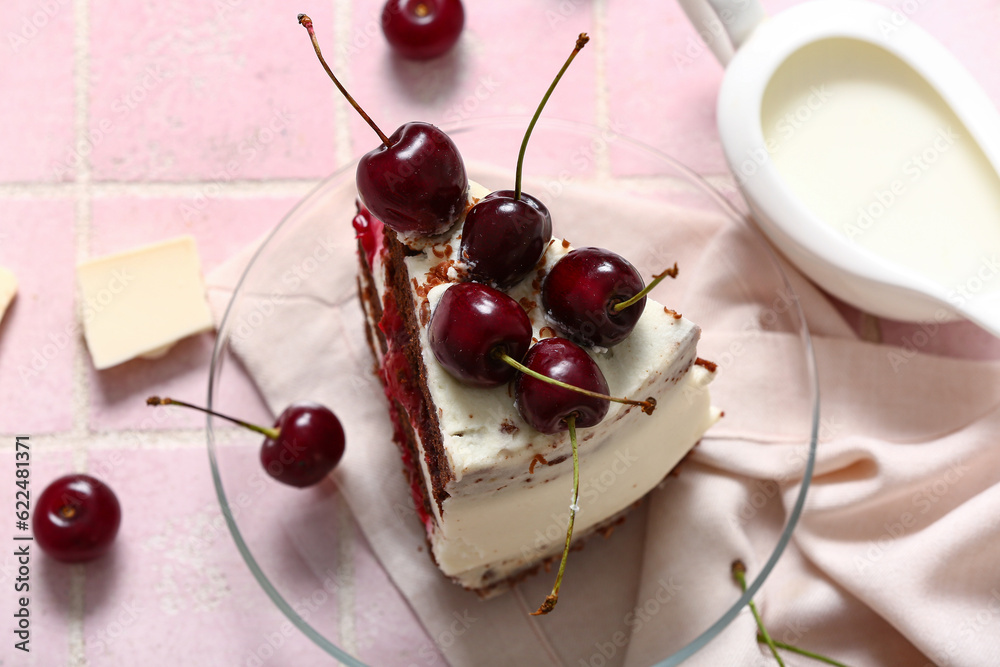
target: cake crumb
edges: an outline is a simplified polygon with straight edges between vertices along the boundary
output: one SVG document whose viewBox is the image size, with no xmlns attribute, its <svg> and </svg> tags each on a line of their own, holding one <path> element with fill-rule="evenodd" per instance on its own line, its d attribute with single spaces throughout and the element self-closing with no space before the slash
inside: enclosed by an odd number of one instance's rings
<svg viewBox="0 0 1000 667">
<path fill-rule="evenodd" d="M 549 465 L 549 463 L 542 454 L 539 453 L 534 456 L 530 463 L 529 468 L 529 475 L 534 474 L 535 466 L 539 463 Z"/>
<path fill-rule="evenodd" d="M 429 322 L 431 313 L 430 308 L 429 301 L 425 300 L 421 303 L 420 314 L 420 320 L 421 326 L 426 327 Z"/>
<path fill-rule="evenodd" d="M 717 364 L 713 362 L 697 357 L 694 363 L 705 368 L 710 372 L 714 373 L 717 369 Z"/>
<path fill-rule="evenodd" d="M 519 431 L 519 427 L 515 424 L 509 419 L 505 419 L 500 426 L 500 431 L 506 434 L 511 434 L 515 433 Z"/>
<path fill-rule="evenodd" d="M 675 320 L 680 320 L 682 317 L 682 315 L 676 311 L 665 306 L 664 307 L 664 311 L 665 313 L 673 316 Z"/>
</svg>

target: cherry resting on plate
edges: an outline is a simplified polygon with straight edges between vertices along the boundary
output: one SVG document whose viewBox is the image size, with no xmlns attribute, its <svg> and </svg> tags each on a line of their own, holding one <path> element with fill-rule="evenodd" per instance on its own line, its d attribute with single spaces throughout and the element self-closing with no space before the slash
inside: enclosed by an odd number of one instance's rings
<svg viewBox="0 0 1000 667">
<path fill-rule="evenodd" d="M 381 17 L 382 30 L 390 46 L 402 57 L 417 60 L 429 59 L 443 54 L 452 48 L 460 37 L 465 21 L 464 9 L 461 0 L 388 0 L 385 5 Z"/>
<path fill-rule="evenodd" d="M 586 247 L 572 250 L 560 259 L 547 274 L 542 284 L 541 296 L 543 309 L 549 322 L 558 333 L 581 345 L 611 347 L 628 337 L 643 313 L 646 300 L 644 296 L 632 306 L 616 312 L 614 306 L 631 298 L 643 290 L 644 281 L 632 264 L 618 254 L 601 248 Z"/>
<path fill-rule="evenodd" d="M 515 360 L 523 359 L 531 344 L 532 327 L 529 319 L 521 306 L 507 294 L 480 283 L 458 283 L 449 287 L 442 296 L 433 313 L 428 328 L 429 345 L 437 360 L 450 374 L 470 386 L 495 387 L 509 382 L 518 372 L 498 357 L 497 350 L 503 351 Z"/>
<path fill-rule="evenodd" d="M 339 419 L 326 407 L 314 402 L 297 402 L 290 405 L 279 415 L 272 428 L 262 427 L 188 403 L 169 398 L 154 397 L 147 398 L 147 405 L 176 405 L 193 409 L 227 420 L 266 436 L 260 451 L 260 460 L 268 474 L 277 481 L 300 488 L 314 485 L 326 477 L 334 468 L 343 456 L 345 449 L 345 434 Z"/>
<path fill-rule="evenodd" d="M 590 39 L 586 34 L 580 34 L 574 49 L 558 73 L 540 102 L 522 140 L 516 169 L 514 190 L 494 192 L 485 197 L 468 211 L 463 228 L 460 256 L 471 280 L 490 284 L 502 289 L 512 287 L 534 269 L 543 255 L 551 239 L 552 233 L 551 215 L 540 201 L 523 193 L 521 187 L 524 157 L 528 141 L 541 112 L 562 76 L 576 55 Z"/>
<path fill-rule="evenodd" d="M 515 381 L 515 406 L 525 421 L 540 432 L 550 434 L 567 430 L 566 419 L 575 415 L 577 428 L 594 426 L 602 420 L 611 406 L 607 399 L 588 396 L 541 381 L 525 374 L 520 374 Z M 541 340 L 530 349 L 524 359 L 524 365 L 530 369 L 553 379 L 593 392 L 606 395 L 610 391 L 605 378 L 599 367 L 583 349 L 566 339 L 554 337 Z"/>
<path fill-rule="evenodd" d="M 360 159 L 356 178 L 359 195 L 366 208 L 387 226 L 402 234 L 431 235 L 443 232 L 452 226 L 466 209 L 468 179 L 463 160 L 456 146 L 446 134 L 432 125 L 422 122 L 405 123 L 390 136 L 386 136 L 344 88 L 325 61 L 316 38 L 312 21 L 307 15 L 299 14 L 298 20 L 307 30 L 317 55 L 324 69 L 347 100 L 378 135 L 382 143 Z"/>
<path fill-rule="evenodd" d="M 58 478 L 49 485 L 36 500 L 32 517 L 32 529 L 35 540 L 43 551 L 57 560 L 69 563 L 85 562 L 100 557 L 109 550 L 118 532 L 121 520 L 121 507 L 115 494 L 106 484 L 91 476 L 84 474 L 72 474 Z"/>
</svg>

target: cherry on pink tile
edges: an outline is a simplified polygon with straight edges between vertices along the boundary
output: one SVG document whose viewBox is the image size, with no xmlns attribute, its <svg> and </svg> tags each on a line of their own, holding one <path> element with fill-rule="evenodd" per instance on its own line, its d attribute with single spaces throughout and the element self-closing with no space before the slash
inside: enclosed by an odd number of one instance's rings
<svg viewBox="0 0 1000 667">
<path fill-rule="evenodd" d="M 3 46 L 0 50 L 0 88 L 3 92 L 3 103 L 0 107 L 0 143 L 4 148 L 5 158 L 0 161 L 0 181 L 15 182 L 73 180 L 76 170 L 68 165 L 74 154 L 74 106 L 73 3 L 63 1 L 9 0 L 0 14 L 0 33 L 3 37 Z"/>
<path fill-rule="evenodd" d="M 283 1 L 246 2 L 227 0 L 211 3 L 145 3 L 126 5 L 98 0 L 90 6 L 91 53 L 90 130 L 100 135 L 92 154 L 93 173 L 95 180 L 210 180 L 224 183 L 234 180 L 269 178 L 318 178 L 336 168 L 332 86 L 316 62 L 304 29 L 296 23 L 296 10 Z M 320 25 L 329 25 L 332 9 L 317 6 L 314 18 Z"/>
<path fill-rule="evenodd" d="M 72 566 L 57 562 L 44 554 L 33 540 L 11 540 L 12 536 L 22 537 L 31 536 L 33 532 L 16 530 L 11 516 L 11 526 L 5 537 L 6 544 L 0 557 L 0 584 L 6 594 L 0 597 L 0 614 L 6 621 L 4 656 L 19 664 L 69 664 L 70 598 Z M 52 480 L 72 472 L 72 456 L 68 451 L 46 448 L 44 438 L 31 436 L 24 442 L 30 449 L 18 448 L 30 454 L 30 466 L 18 468 L 15 464 L 15 443 L 13 437 L 0 460 L 0 472 L 5 480 L 11 480 L 0 491 L 0 503 L 13 514 L 15 507 L 16 493 L 22 490 L 13 484 L 16 469 L 28 469 L 28 501 L 32 503 Z M 14 636 L 15 623 L 14 613 L 19 612 L 21 597 L 28 598 L 28 654 L 15 649 L 14 644 L 23 640 Z M 26 564 L 14 553 L 24 548 L 28 551 Z M 43 658 L 37 663 L 30 662 L 32 657 Z"/>
<path fill-rule="evenodd" d="M 69 430 L 72 426 L 73 380 L 73 362 L 80 329 L 75 310 L 74 270 L 76 255 L 74 236 L 74 204 L 68 201 L 7 200 L 0 205 L 0 264 L 12 270 L 19 281 L 19 291 L 0 325 L 0 406 L 0 432 L 48 432 Z"/>
<path fill-rule="evenodd" d="M 246 247 L 261 240 L 296 202 L 292 198 L 256 199 L 199 199 L 115 198 L 94 200 L 92 208 L 91 254 L 95 256 L 116 252 L 183 234 L 191 234 L 196 238 L 203 269 L 207 273 Z M 155 393 L 204 405 L 215 335 L 203 334 L 182 340 L 162 358 L 154 360 L 137 359 L 104 371 L 89 370 L 89 380 L 92 391 L 90 426 L 99 431 L 122 429 L 142 431 L 175 428 L 201 428 L 206 419 L 194 411 L 154 409 L 145 405 L 144 398 Z M 221 387 L 226 409 L 231 408 L 245 419 L 269 419 L 268 414 L 253 383 L 238 363 L 229 363 L 226 368 Z"/>
<path fill-rule="evenodd" d="M 100 472 L 117 493 L 123 508 L 122 526 L 113 551 L 106 557 L 87 566 L 84 633 L 88 663 L 97 666 L 122 664 L 181 664 L 197 666 L 228 664 L 318 664 L 324 660 L 324 653 L 291 625 L 265 594 L 236 549 L 215 495 L 204 448 L 172 450 L 101 450 L 90 453 L 89 469 Z M 282 528 L 288 506 L 269 502 L 271 481 L 265 477 L 256 457 L 256 436 L 220 451 L 224 481 L 233 503 L 236 519 L 265 571 L 295 603 L 313 587 L 297 588 L 294 582 L 288 589 L 273 568 L 286 563 L 291 569 L 300 564 L 286 557 L 287 537 Z M 235 506 L 238 492 L 247 495 L 242 508 Z M 326 606 L 335 612 L 336 600 L 326 600 Z M 335 515 L 336 502 L 326 501 Z"/>
<path fill-rule="evenodd" d="M 441 125 L 502 115 L 516 115 L 524 118 L 523 130 L 550 83 L 569 54 L 579 32 L 593 32 L 593 17 L 589 3 L 563 3 L 549 7 L 527 0 L 502 3 L 466 3 L 466 27 L 455 49 L 432 61 L 408 61 L 395 55 L 385 41 L 378 23 L 382 4 L 376 3 L 355 11 L 349 39 L 338 51 L 339 59 L 349 63 L 351 92 L 388 135 L 404 122 L 419 120 Z M 580 53 L 546 106 L 544 118 L 594 123 L 596 115 L 595 84 L 597 78 L 594 42 Z M 354 152 L 361 154 L 377 146 L 378 140 L 372 131 L 352 110 L 350 114 Z M 561 154 L 559 163 L 536 156 L 536 172 L 558 173 L 558 167 L 565 166 L 567 155 Z M 514 169 L 517 150 L 506 151 L 504 163 Z M 541 144 L 528 149 L 535 156 Z M 529 61 L 533 66 L 514 66 Z"/>
</svg>

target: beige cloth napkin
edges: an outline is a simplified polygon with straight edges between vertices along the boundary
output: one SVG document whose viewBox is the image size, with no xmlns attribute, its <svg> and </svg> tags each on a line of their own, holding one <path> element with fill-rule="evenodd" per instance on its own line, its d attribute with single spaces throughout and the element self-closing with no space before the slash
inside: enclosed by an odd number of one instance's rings
<svg viewBox="0 0 1000 667">
<path fill-rule="evenodd" d="M 606 245 L 650 269 L 681 261 L 681 276 L 657 294 L 704 327 L 701 355 L 721 363 L 712 398 L 726 412 L 676 478 L 669 479 L 607 540 L 596 538 L 571 555 L 558 611 L 540 620 L 526 615 L 548 592 L 553 574 L 533 576 L 515 592 L 484 603 L 444 579 L 426 554 L 423 531 L 412 510 L 380 388 L 373 375 L 354 283 L 353 185 L 326 190 L 319 205 L 300 208 L 301 225 L 292 236 L 281 230 L 254 271 L 250 293 L 234 316 L 233 347 L 275 412 L 295 399 L 310 398 L 328 403 L 344 420 L 349 447 L 335 475 L 368 542 L 441 651 L 453 665 L 651 665 L 702 632 L 739 598 L 729 570 L 734 558 L 744 559 L 752 579 L 767 560 L 799 491 L 811 412 L 800 339 L 787 323 L 789 293 L 777 285 L 764 248 L 749 231 L 700 206 L 677 208 L 650 198 L 615 199 L 594 186 L 568 186 L 551 203 L 556 235 L 566 235 L 576 245 Z M 911 354 L 858 340 L 824 295 L 788 266 L 784 266 L 812 330 L 823 400 L 815 478 L 798 530 L 756 599 L 774 638 L 828 654 L 851 665 L 1000 665 L 1000 410 L 1000 365 Z M 754 621 L 747 610 L 686 665 L 769 664 L 756 642 Z M 250 248 L 208 276 L 209 296 L 218 319 L 255 248 Z M 490 187 L 505 187 L 510 177 L 482 169 L 470 169 L 470 176 Z M 642 234 L 619 232 L 622 219 Z"/>
</svg>

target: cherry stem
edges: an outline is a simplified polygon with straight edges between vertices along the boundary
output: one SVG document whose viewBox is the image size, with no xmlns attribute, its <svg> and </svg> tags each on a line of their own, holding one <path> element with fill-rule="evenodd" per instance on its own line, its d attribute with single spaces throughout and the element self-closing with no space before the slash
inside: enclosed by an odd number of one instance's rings
<svg viewBox="0 0 1000 667">
<path fill-rule="evenodd" d="M 262 427 L 195 405 L 165 397 L 161 398 L 153 395 L 146 400 L 147 405 L 156 406 L 176 405 L 196 410 L 231 422 L 263 435 L 273 440 L 277 439 L 280 433 L 279 429 Z"/>
<path fill-rule="evenodd" d="M 323 56 L 316 36 L 314 30 L 312 19 L 304 14 L 298 14 L 298 20 L 307 30 L 318 58 L 326 72 L 346 99 L 357 111 L 361 116 L 372 128 L 386 147 L 390 146 L 388 138 L 348 92 L 340 82 L 326 62 Z"/>
<path fill-rule="evenodd" d="M 785 667 L 783 662 L 772 639 L 768 633 L 765 627 L 755 604 L 751 598 L 749 605 L 759 629 L 760 635 L 764 638 L 765 642 L 769 647 L 775 659 L 780 667 Z M 740 560 L 735 560 L 732 565 L 732 575 L 739 585 L 741 589 L 745 594 L 747 588 L 745 575 L 746 573 L 746 565 Z"/>
<path fill-rule="evenodd" d="M 565 544 L 555 582 L 551 592 L 536 611 L 530 615 L 543 615 L 552 611 L 557 603 L 559 591 L 563 577 L 570 549 L 576 513 L 578 509 L 579 489 L 579 467 L 578 444 L 575 425 L 576 414 L 569 416 L 566 420 L 572 449 L 573 461 L 573 491 Z"/>
<path fill-rule="evenodd" d="M 589 41 L 589 36 L 585 33 L 581 33 L 578 37 L 574 48 L 548 89 L 537 108 L 530 122 L 522 141 L 519 152 L 516 171 L 514 199 L 521 199 L 522 181 L 523 161 L 528 141 L 535 125 L 543 109 L 561 78 L 577 54 Z"/>
<path fill-rule="evenodd" d="M 612 309 L 617 313 L 633 305 L 643 298 L 667 277 L 676 278 L 679 271 L 676 262 L 674 266 L 657 275 L 654 275 L 654 279 L 648 284 L 638 293 L 629 299 L 625 301 L 615 304 Z"/>
<path fill-rule="evenodd" d="M 799 647 L 776 640 L 772 643 L 778 648 L 792 652 L 835 667 L 848 667 L 847 665 L 838 661 L 823 655 L 815 653 Z M 762 634 L 758 633 L 757 640 L 760 643 L 767 643 Z"/>
<path fill-rule="evenodd" d="M 529 368 L 508 355 L 500 346 L 492 351 L 492 355 L 518 370 L 538 380 L 591 397 L 624 404 L 639 406 L 645 414 L 652 414 L 656 406 L 656 400 L 651 397 L 643 401 L 614 397 L 585 389 L 551 378 Z"/>
</svg>

